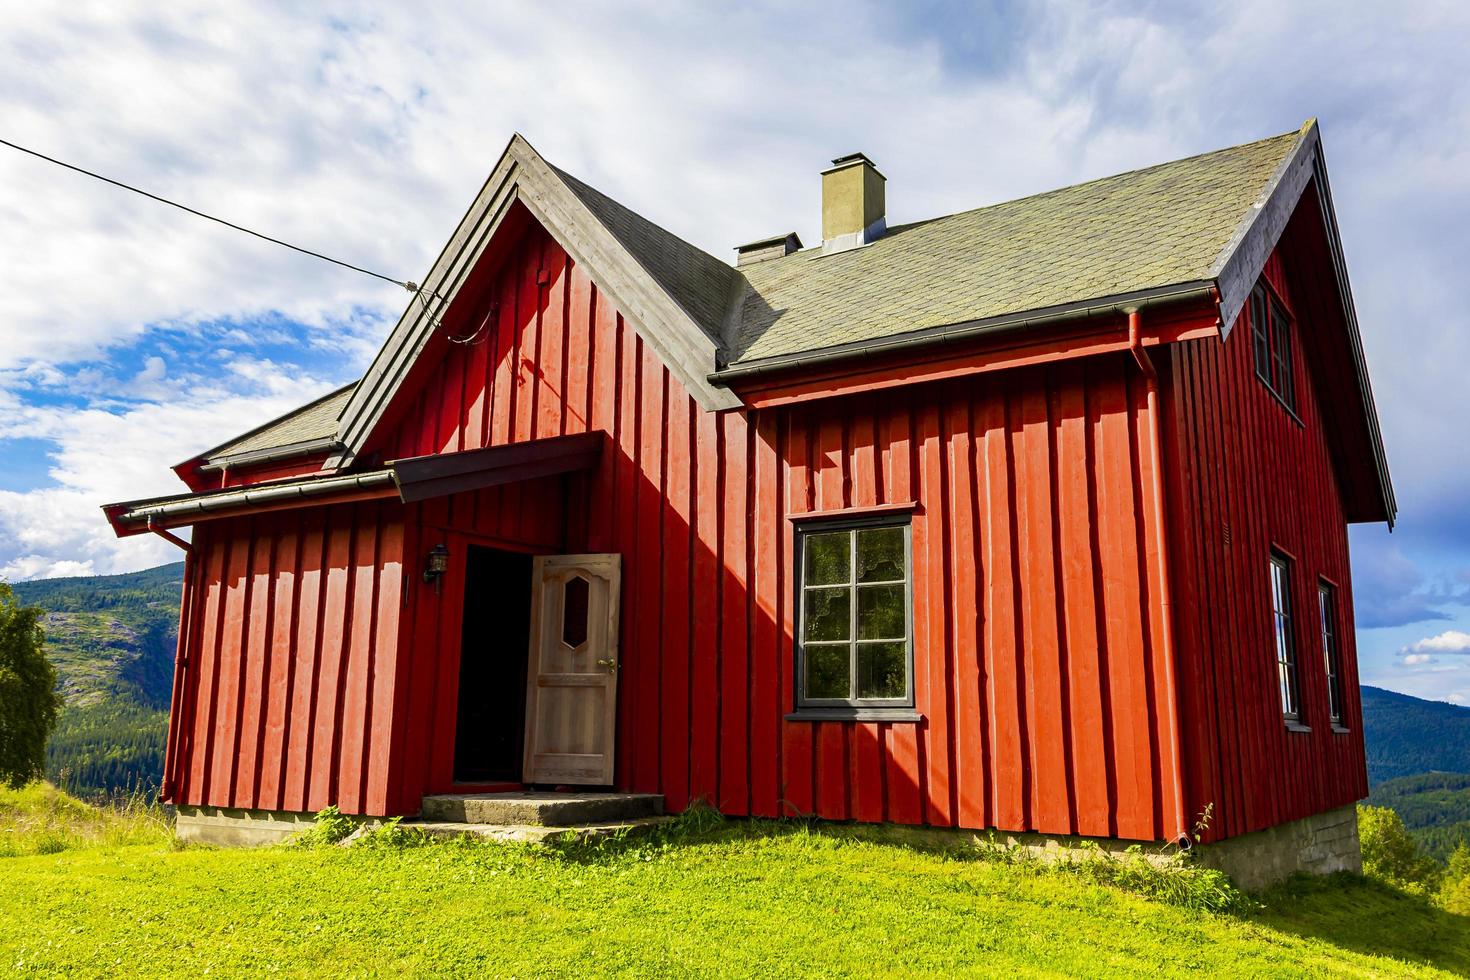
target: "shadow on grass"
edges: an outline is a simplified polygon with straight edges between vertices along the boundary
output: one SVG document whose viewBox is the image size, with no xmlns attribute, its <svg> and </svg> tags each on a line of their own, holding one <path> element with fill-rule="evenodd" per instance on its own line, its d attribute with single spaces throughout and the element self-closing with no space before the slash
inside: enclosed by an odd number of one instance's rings
<svg viewBox="0 0 1470 980">
<path fill-rule="evenodd" d="M 1318 939 L 1346 950 L 1390 957 L 1463 975 L 1470 975 L 1470 917 L 1446 912 L 1424 897 L 1412 895 L 1359 875 L 1341 873 L 1320 878 L 1298 875 L 1258 896 L 1264 907 L 1255 919 L 1265 925 L 1298 935 Z"/>
</svg>

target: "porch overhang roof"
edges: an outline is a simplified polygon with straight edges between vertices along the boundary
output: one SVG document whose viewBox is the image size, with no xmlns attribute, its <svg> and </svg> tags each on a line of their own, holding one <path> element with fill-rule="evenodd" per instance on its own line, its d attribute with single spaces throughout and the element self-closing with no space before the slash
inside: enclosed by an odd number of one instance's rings
<svg viewBox="0 0 1470 980">
<path fill-rule="evenodd" d="M 281 480 L 250 486 L 153 498 L 102 505 L 105 515 L 118 537 L 193 524 L 241 514 L 395 497 L 405 503 L 532 479 L 587 470 L 598 464 L 605 440 L 603 433 L 588 432 L 454 453 L 419 456 L 391 461 L 381 468 L 354 473 Z"/>
</svg>

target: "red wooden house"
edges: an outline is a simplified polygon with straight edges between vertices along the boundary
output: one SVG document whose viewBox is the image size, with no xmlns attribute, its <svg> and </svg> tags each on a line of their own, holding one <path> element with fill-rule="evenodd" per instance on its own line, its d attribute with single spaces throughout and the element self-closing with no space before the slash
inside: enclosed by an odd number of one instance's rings
<svg viewBox="0 0 1470 980">
<path fill-rule="evenodd" d="M 1329 839 L 1366 789 L 1345 524 L 1393 520 L 1394 505 L 1315 122 L 1298 132 L 982 209 L 889 228 L 881 173 L 859 153 L 823 172 L 823 243 L 804 249 L 793 233 L 739 248 L 735 266 L 715 259 L 550 164 L 516 136 L 362 380 L 176 467 L 188 493 L 105 508 L 119 535 L 192 526 L 163 792 L 190 820 L 224 812 L 416 814 L 426 794 L 574 784 L 662 794 L 671 811 L 703 798 L 728 814 L 780 814 L 1153 841 L 1178 839 L 1209 809 L 1211 842 L 1286 825 L 1290 841 Z"/>
</svg>

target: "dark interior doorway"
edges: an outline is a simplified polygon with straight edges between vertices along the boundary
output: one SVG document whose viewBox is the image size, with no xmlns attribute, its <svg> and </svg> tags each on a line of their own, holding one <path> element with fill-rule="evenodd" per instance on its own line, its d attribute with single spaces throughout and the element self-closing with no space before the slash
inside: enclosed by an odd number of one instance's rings
<svg viewBox="0 0 1470 980">
<path fill-rule="evenodd" d="M 467 559 L 455 750 L 454 779 L 462 783 L 517 782 L 521 780 L 532 585 L 532 557 L 483 547 L 471 547 Z"/>
</svg>

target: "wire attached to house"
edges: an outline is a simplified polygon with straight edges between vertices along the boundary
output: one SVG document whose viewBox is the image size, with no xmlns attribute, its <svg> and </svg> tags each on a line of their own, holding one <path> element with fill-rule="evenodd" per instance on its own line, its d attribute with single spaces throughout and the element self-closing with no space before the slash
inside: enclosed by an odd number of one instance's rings
<svg viewBox="0 0 1470 980">
<path fill-rule="evenodd" d="M 422 303 L 424 290 L 413 281 L 399 280 L 392 277 L 279 239 L 215 216 L 120 181 L 55 158 L 0 137 L 0 144 L 64 168 L 93 178 L 266 241 L 365 275 L 391 283 L 419 296 Z M 436 326 L 440 323 L 424 302 L 424 309 Z M 435 297 L 442 303 L 444 299 L 435 293 Z"/>
</svg>

